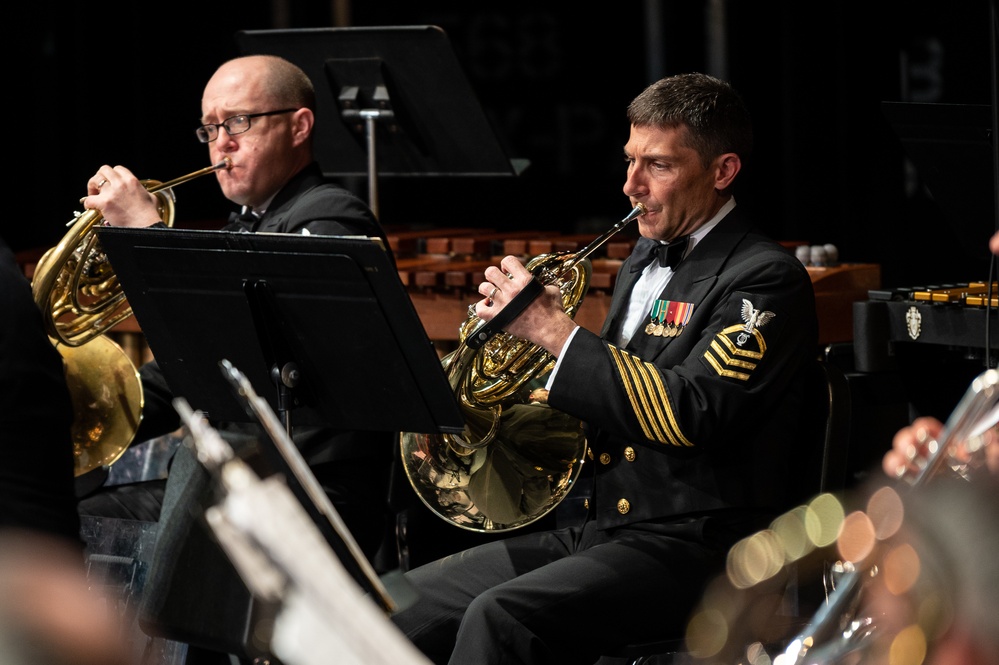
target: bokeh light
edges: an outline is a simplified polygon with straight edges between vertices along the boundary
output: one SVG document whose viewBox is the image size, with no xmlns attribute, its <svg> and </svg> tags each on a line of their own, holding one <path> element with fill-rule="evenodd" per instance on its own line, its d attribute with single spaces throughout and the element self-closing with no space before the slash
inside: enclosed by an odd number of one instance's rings
<svg viewBox="0 0 999 665">
<path fill-rule="evenodd" d="M 874 525 L 877 539 L 883 541 L 895 535 L 903 523 L 904 510 L 901 498 L 893 488 L 886 486 L 874 492 L 868 500 L 867 512 Z"/>
<path fill-rule="evenodd" d="M 842 559 L 854 563 L 860 562 L 867 558 L 873 550 L 876 542 L 874 525 L 866 512 L 856 511 L 844 518 L 837 542 L 837 548 Z"/>
<path fill-rule="evenodd" d="M 887 590 L 894 595 L 898 596 L 908 592 L 918 580 L 921 567 L 919 555 L 910 543 L 903 543 L 888 551 L 884 558 L 883 565 L 884 584 Z"/>
<path fill-rule="evenodd" d="M 714 609 L 705 609 L 695 614 L 688 623 L 685 638 L 687 647 L 692 655 L 699 658 L 709 658 L 720 652 L 728 639 L 728 624 L 722 613 Z"/>
<path fill-rule="evenodd" d="M 785 553 L 785 562 L 789 563 L 799 560 L 814 549 L 814 544 L 808 537 L 805 526 L 806 507 L 800 506 L 775 519 L 771 527 L 781 542 Z"/>
<path fill-rule="evenodd" d="M 927 641 L 923 632 L 917 625 L 910 625 L 899 631 L 892 641 L 889 651 L 889 665 L 920 665 L 924 662 L 927 652 Z"/>
<path fill-rule="evenodd" d="M 833 543 L 837 538 L 844 515 L 844 509 L 838 498 L 831 494 L 825 493 L 816 496 L 807 506 L 805 523 L 808 536 L 817 547 L 824 547 Z"/>
</svg>

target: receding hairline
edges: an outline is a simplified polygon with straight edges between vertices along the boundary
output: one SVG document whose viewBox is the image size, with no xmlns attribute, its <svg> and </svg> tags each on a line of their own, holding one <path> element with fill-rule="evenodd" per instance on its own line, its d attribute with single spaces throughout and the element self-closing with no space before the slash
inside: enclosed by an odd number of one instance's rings
<svg viewBox="0 0 999 665">
<path fill-rule="evenodd" d="M 299 66 L 280 56 L 269 54 L 255 54 L 233 58 L 225 62 L 216 70 L 216 74 L 230 68 L 250 65 L 260 68 L 262 82 L 267 95 L 277 104 L 308 108 L 314 111 L 316 106 L 314 85 L 309 77 Z"/>
</svg>

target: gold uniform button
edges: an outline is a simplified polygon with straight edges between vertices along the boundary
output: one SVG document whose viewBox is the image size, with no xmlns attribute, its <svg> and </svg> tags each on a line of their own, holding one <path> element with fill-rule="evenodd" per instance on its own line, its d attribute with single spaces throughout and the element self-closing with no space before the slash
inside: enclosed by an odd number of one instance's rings
<svg viewBox="0 0 999 665">
<path fill-rule="evenodd" d="M 630 510 L 630 503 L 627 499 L 621 498 L 617 503 L 617 509 L 619 513 L 623 515 L 628 513 Z"/>
<path fill-rule="evenodd" d="M 610 464 L 611 460 L 610 454 L 605 452 L 606 453 L 601 453 L 599 459 L 600 463 L 605 465 Z"/>
<path fill-rule="evenodd" d="M 635 461 L 635 457 L 636 457 L 634 448 L 628 445 L 624 450 L 624 457 L 627 461 L 631 462 Z"/>
<path fill-rule="evenodd" d="M 585 500 L 584 498 L 584 509 L 589 510 L 590 507 L 589 500 L 587 497 Z"/>
</svg>

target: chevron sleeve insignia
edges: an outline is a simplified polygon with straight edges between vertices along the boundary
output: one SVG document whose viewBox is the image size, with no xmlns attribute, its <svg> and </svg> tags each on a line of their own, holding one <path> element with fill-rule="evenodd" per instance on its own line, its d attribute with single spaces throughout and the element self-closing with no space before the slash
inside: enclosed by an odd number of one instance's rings
<svg viewBox="0 0 999 665">
<path fill-rule="evenodd" d="M 743 299 L 740 313 L 743 323 L 728 326 L 717 334 L 703 356 L 706 362 L 721 376 L 747 382 L 766 352 L 766 343 L 759 329 L 776 317 L 774 312 L 757 309 L 748 299 Z"/>
</svg>

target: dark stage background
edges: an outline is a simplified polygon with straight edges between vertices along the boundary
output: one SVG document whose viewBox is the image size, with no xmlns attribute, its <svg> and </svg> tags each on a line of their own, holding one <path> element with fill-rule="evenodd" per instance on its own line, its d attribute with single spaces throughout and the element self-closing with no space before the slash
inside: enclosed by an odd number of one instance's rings
<svg viewBox="0 0 999 665">
<path fill-rule="evenodd" d="M 987 0 L 942 4 L 903 1 L 647 2 L 596 3 L 597 12 L 578 3 L 507 2 L 486 4 L 385 1 L 327 4 L 302 1 L 154 5 L 108 0 L 97 5 L 79 4 L 27 20 L 29 38 L 16 40 L 28 105 L 8 121 L 9 184 L 23 211 L 0 222 L 3 234 L 16 251 L 49 247 L 60 239 L 90 176 L 102 163 L 126 165 L 140 177 L 168 180 L 207 165 L 206 149 L 195 140 L 202 86 L 220 62 L 237 54 L 236 30 L 317 27 L 433 24 L 443 27 L 479 100 L 509 156 L 530 160 L 531 165 L 521 176 L 501 178 L 396 178 L 379 180 L 381 219 L 386 226 L 473 226 L 498 229 L 538 228 L 598 234 L 629 211 L 621 190 L 625 170 L 621 150 L 628 134 L 624 107 L 646 84 L 664 75 L 697 69 L 728 78 L 743 93 L 757 124 L 757 147 L 737 195 L 776 239 L 836 244 L 844 261 L 880 263 L 885 286 L 987 279 L 987 240 L 995 226 L 990 161 L 959 158 L 951 169 L 962 203 L 955 215 L 930 195 L 880 108 L 883 100 L 990 104 L 989 12 Z M 209 176 L 178 187 L 178 226 L 215 228 L 231 209 Z M 362 177 L 343 180 L 365 198 L 368 186 Z"/>
</svg>

